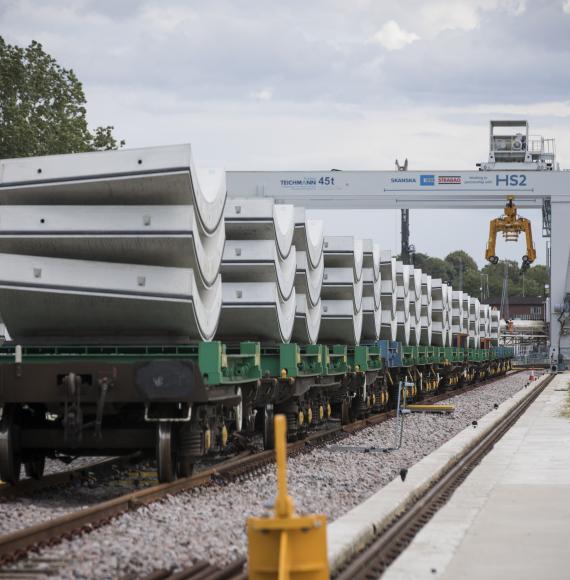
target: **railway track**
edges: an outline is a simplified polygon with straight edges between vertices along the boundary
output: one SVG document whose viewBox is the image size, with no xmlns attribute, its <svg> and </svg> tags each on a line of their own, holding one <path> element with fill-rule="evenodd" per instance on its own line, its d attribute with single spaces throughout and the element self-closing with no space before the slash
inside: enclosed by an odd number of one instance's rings
<svg viewBox="0 0 570 580">
<path fill-rule="evenodd" d="M 200 561 L 191 566 L 185 567 L 179 570 L 157 570 L 142 578 L 131 575 L 125 576 L 120 580 L 220 580 L 247 580 L 247 574 L 245 570 L 246 559 L 241 558 L 224 567 L 221 567 Z"/>
<path fill-rule="evenodd" d="M 90 463 L 46 475 L 39 479 L 29 478 L 21 480 L 15 485 L 0 482 L 0 503 L 23 497 L 27 497 L 39 492 L 71 485 L 80 484 L 89 480 L 94 476 L 105 477 L 124 469 L 127 469 L 141 457 L 137 453 L 119 457 L 114 457 L 99 459 Z"/>
<path fill-rule="evenodd" d="M 379 578 L 390 564 L 403 552 L 417 534 L 449 499 L 454 492 L 499 440 L 517 421 L 550 383 L 555 375 L 551 375 L 534 391 L 522 400 L 472 448 L 467 449 L 460 459 L 445 473 L 426 490 L 425 494 L 410 506 L 376 536 L 374 540 L 346 566 L 334 576 L 335 580 L 367 580 L 371 578 Z"/>
<path fill-rule="evenodd" d="M 58 543 L 63 539 L 90 531 L 104 525 L 114 518 L 126 512 L 135 510 L 161 500 L 167 496 L 191 490 L 197 487 L 230 481 L 246 474 L 251 474 L 274 461 L 274 452 L 270 450 L 255 452 L 245 451 L 210 468 L 204 470 L 190 477 L 179 479 L 173 482 L 160 484 L 126 494 L 36 525 L 0 536 L 0 564 L 7 564 L 23 557 L 31 550 Z M 395 416 L 395 410 L 390 410 L 370 416 L 346 425 L 338 425 L 312 432 L 305 438 L 288 444 L 288 452 L 290 456 L 309 451 L 315 448 L 340 439 L 367 427 L 378 424 Z M 482 382 L 425 398 L 424 402 L 439 402 L 470 391 L 505 377 L 502 375 Z"/>
</svg>

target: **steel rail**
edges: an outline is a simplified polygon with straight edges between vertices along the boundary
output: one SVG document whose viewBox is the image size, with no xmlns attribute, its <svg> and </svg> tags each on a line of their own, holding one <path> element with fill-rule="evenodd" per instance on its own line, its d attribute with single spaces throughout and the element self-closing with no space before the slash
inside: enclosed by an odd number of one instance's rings
<svg viewBox="0 0 570 580">
<path fill-rule="evenodd" d="M 245 571 L 246 558 L 240 558 L 225 566 L 217 566 L 204 561 L 199 561 L 192 565 L 183 567 L 178 570 L 172 570 L 158 569 L 147 575 L 142 577 L 135 575 L 128 575 L 124 576 L 119 580 L 226 580 L 247 580 L 247 575 Z"/>
<path fill-rule="evenodd" d="M 32 549 L 43 546 L 52 545 L 76 535 L 90 531 L 105 524 L 124 513 L 129 512 L 163 499 L 167 496 L 191 490 L 197 487 L 213 484 L 222 480 L 232 480 L 245 474 L 253 473 L 266 465 L 274 462 L 275 454 L 273 450 L 255 452 L 250 450 L 239 454 L 214 466 L 189 477 L 135 491 L 69 514 L 0 536 L 0 565 L 22 558 Z M 395 410 L 389 410 L 348 424 L 311 432 L 303 439 L 289 443 L 286 451 L 290 456 L 305 452 L 363 429 L 386 421 L 395 416 Z M 449 398 L 503 378 L 504 374 L 478 383 L 426 398 L 425 402 L 435 402 Z"/>
<path fill-rule="evenodd" d="M 362 580 L 370 578 L 379 578 L 390 564 L 403 552 L 417 534 L 449 499 L 453 493 L 498 441 L 519 419 L 553 379 L 555 375 L 551 375 L 536 389 L 524 398 L 474 446 L 466 450 L 454 464 L 437 480 L 427 489 L 423 495 L 383 529 L 367 547 L 353 558 L 351 562 L 334 576 L 335 580 Z"/>
<path fill-rule="evenodd" d="M 136 453 L 123 456 L 100 459 L 91 463 L 57 472 L 46 475 L 39 479 L 29 478 L 21 480 L 15 485 L 11 485 L 7 483 L 0 483 L 0 503 L 16 498 L 30 495 L 39 491 L 43 491 L 54 488 L 73 484 L 84 480 L 88 478 L 90 474 L 104 475 L 111 472 L 115 468 L 122 468 L 126 467 L 138 458 L 140 454 Z"/>
</svg>

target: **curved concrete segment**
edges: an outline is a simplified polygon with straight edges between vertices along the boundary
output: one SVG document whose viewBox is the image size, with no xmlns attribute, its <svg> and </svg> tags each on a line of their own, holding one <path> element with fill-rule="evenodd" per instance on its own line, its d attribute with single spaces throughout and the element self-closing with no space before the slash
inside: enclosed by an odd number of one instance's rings
<svg viewBox="0 0 570 580">
<path fill-rule="evenodd" d="M 225 209 L 226 243 L 221 268 L 223 283 L 223 296 L 219 327 L 216 337 L 223 340 L 265 340 L 275 342 L 290 342 L 295 321 L 296 299 L 295 283 L 297 268 L 297 252 L 292 242 L 295 229 L 295 211 L 292 205 L 275 205 L 271 199 L 231 199 Z"/>
<path fill-rule="evenodd" d="M 381 327 L 380 338 L 385 340 L 396 341 L 397 333 L 397 319 L 395 314 L 388 310 L 382 310 L 381 315 Z"/>
<path fill-rule="evenodd" d="M 319 265 L 314 270 L 310 265 L 306 251 L 296 251 L 296 264 L 295 287 L 297 294 L 302 293 L 307 295 L 307 298 L 314 307 L 319 303 L 321 296 L 321 292 L 324 276 L 324 261 L 322 258 Z"/>
<path fill-rule="evenodd" d="M 358 345 L 361 338 L 363 318 L 362 309 L 355 314 L 351 302 L 346 300 L 326 300 L 322 299 L 322 315 L 321 326 L 319 334 L 319 342 L 326 343 L 341 343 Z"/>
<path fill-rule="evenodd" d="M 400 261 L 396 261 L 396 285 L 397 307 L 396 317 L 397 321 L 397 340 L 406 346 L 410 344 L 410 332 L 411 328 L 410 315 L 410 294 L 409 290 L 410 278 L 410 267 L 404 264 Z"/>
<path fill-rule="evenodd" d="M 189 267 L 199 274 L 204 285 L 209 286 L 215 283 L 218 276 L 225 239 L 224 227 L 219 227 L 211 233 L 206 232 L 197 218 L 195 208 L 190 205 L 109 206 L 13 205 L 0 207 L 0 252 L 5 253 L 162 266 Z"/>
<path fill-rule="evenodd" d="M 294 288 L 296 269 L 296 251 L 289 252 L 287 257 L 283 258 L 277 249 L 275 242 L 268 240 L 227 240 L 225 245 L 221 270 L 223 283 L 246 281 L 251 282 L 276 282 L 281 297 L 285 300 L 290 298 Z"/>
<path fill-rule="evenodd" d="M 324 242 L 322 220 L 305 220 L 305 213 L 303 208 L 295 208 L 295 229 L 294 240 L 297 260 L 295 281 L 296 301 L 296 309 L 292 340 L 302 344 L 313 344 L 317 342 L 320 328 L 322 312 L 321 301 L 321 292 L 324 275 L 324 265 L 323 250 Z"/>
<path fill-rule="evenodd" d="M 346 236 L 332 237 L 325 237 L 324 246 L 324 257 L 325 271 L 321 293 L 322 299 L 322 315 L 319 342 L 335 342 L 349 344 L 358 344 L 361 338 L 363 319 L 362 305 L 363 285 L 363 245 L 362 240 Z"/>
<path fill-rule="evenodd" d="M 491 311 L 490 306 L 486 304 L 482 304 L 480 307 L 479 330 L 480 338 L 484 338 L 487 339 L 491 337 Z"/>
<path fill-rule="evenodd" d="M 374 298 L 374 303 L 379 309 L 381 306 L 381 282 L 380 259 L 380 247 L 370 239 L 365 239 L 363 242 L 363 267 L 364 289 L 364 296 L 370 296 Z"/>
<path fill-rule="evenodd" d="M 381 275 L 381 303 L 383 311 L 390 310 L 393 316 L 395 316 L 397 306 L 396 277 L 396 259 L 391 257 L 390 251 L 381 251 L 381 265 L 380 269 Z"/>
<path fill-rule="evenodd" d="M 441 278 L 432 278 L 432 344 L 436 346 L 446 346 L 448 338 L 447 335 L 446 321 L 445 300 L 444 296 L 447 292 L 447 285 L 443 284 Z"/>
<path fill-rule="evenodd" d="M 452 287 L 446 283 L 442 283 L 441 288 L 442 288 L 443 328 L 443 342 L 442 346 L 452 346 L 452 332 L 451 328 L 452 310 Z"/>
<path fill-rule="evenodd" d="M 361 340 L 365 341 L 375 341 L 379 339 L 381 327 L 381 283 L 380 260 L 380 247 L 370 239 L 365 239 L 363 242 L 364 253 L 363 251 L 363 297 L 362 301 L 363 315 L 363 327 Z"/>
<path fill-rule="evenodd" d="M 212 233 L 220 226 L 226 197 L 225 173 L 216 171 L 201 172 L 199 180 L 193 162 L 190 144 L 182 145 L 23 158 L 0 161 L 0 203 L 7 205 L 31 204 L 78 205 L 189 205 L 195 206 L 197 217 L 206 232 Z"/>
<path fill-rule="evenodd" d="M 406 319 L 404 313 L 399 311 L 396 318 L 397 322 L 397 328 L 396 339 L 400 342 L 405 346 L 409 346 L 410 342 L 411 322 L 409 316 Z"/>
<path fill-rule="evenodd" d="M 0 306 L 7 326 L 12 337 L 23 342 L 36 342 L 49 338 L 88 340 L 98 337 L 107 337 L 115 341 L 135 341 L 152 339 L 185 341 L 192 340 L 211 340 L 215 334 L 221 305 L 222 291 L 220 277 L 210 288 L 204 289 L 197 283 L 192 269 L 163 267 L 17 255 L 0 254 Z"/>
<path fill-rule="evenodd" d="M 463 302 L 463 291 L 453 291 L 452 298 L 452 329 L 455 334 L 463 334 L 465 330 L 464 325 Z"/>
<path fill-rule="evenodd" d="M 324 274 L 323 246 L 324 242 L 323 233 L 323 225 L 321 220 L 307 220 L 295 225 L 294 241 L 297 252 L 297 260 L 295 284 L 297 295 L 301 293 L 306 294 L 310 305 L 315 306 L 319 303 Z M 295 219 L 299 221 L 300 215 L 304 217 L 304 211 L 299 213 L 299 208 L 295 208 Z"/>
<path fill-rule="evenodd" d="M 324 244 L 325 266 L 331 268 L 341 268 L 345 267 L 352 268 L 354 273 L 354 280 L 357 281 L 362 278 L 363 258 L 363 240 L 349 236 L 325 236 Z"/>
<path fill-rule="evenodd" d="M 305 251 L 307 254 L 308 262 L 312 269 L 317 269 L 320 265 L 323 257 L 324 235 L 324 228 L 322 220 L 306 218 L 305 209 L 295 206 L 294 210 L 295 220 L 295 227 L 293 243 L 298 251 Z"/>
<path fill-rule="evenodd" d="M 429 346 L 432 342 L 432 277 L 424 273 L 422 274 L 421 293 L 421 323 L 420 342 L 422 345 Z"/>
<path fill-rule="evenodd" d="M 363 323 L 361 340 L 367 342 L 379 340 L 382 320 L 382 310 L 375 305 L 373 297 L 368 297 L 364 296 L 362 301 Z"/>
<path fill-rule="evenodd" d="M 422 273 L 421 269 L 415 269 L 410 267 L 410 343 L 415 346 L 420 345 L 421 339 L 421 323 L 422 279 Z"/>
<path fill-rule="evenodd" d="M 391 252 L 387 250 L 381 252 L 380 270 L 381 276 L 381 325 L 380 338 L 392 341 L 396 341 L 397 327 L 396 313 L 397 305 L 396 274 L 396 260 L 391 256 Z"/>
<path fill-rule="evenodd" d="M 273 240 L 276 244 L 278 250 L 283 258 L 287 257 L 293 246 L 293 237 L 295 230 L 295 208 L 291 205 L 278 205 L 271 199 L 232 199 L 228 200 L 224 213 L 226 233 L 226 238 L 233 240 Z"/>
<path fill-rule="evenodd" d="M 351 300 L 355 311 L 360 310 L 363 296 L 363 277 L 355 281 L 352 267 L 348 268 L 326 267 L 327 261 L 325 257 L 325 267 L 321 295 L 330 300 Z"/>
<path fill-rule="evenodd" d="M 462 306 L 462 323 L 463 331 L 466 337 L 466 346 L 468 346 L 469 340 L 469 320 L 470 298 L 471 298 L 469 294 L 463 291 Z"/>
<path fill-rule="evenodd" d="M 295 318 L 292 336 L 292 341 L 302 344 L 316 344 L 318 340 L 322 314 L 322 306 L 320 300 L 315 306 L 309 303 L 305 294 L 296 294 L 296 307 Z"/>
<path fill-rule="evenodd" d="M 490 338 L 493 339 L 494 343 L 497 344 L 499 339 L 500 331 L 500 319 L 501 321 L 500 311 L 496 309 L 490 310 Z"/>
<path fill-rule="evenodd" d="M 472 296 L 469 301 L 469 348 L 480 348 L 480 329 L 479 325 L 480 305 L 480 301 Z"/>
<path fill-rule="evenodd" d="M 216 337 L 226 340 L 237 340 L 252 339 L 273 342 L 290 342 L 295 318 L 296 299 L 294 289 L 289 299 L 283 300 L 276 283 L 272 282 L 248 283 L 249 282 L 231 283 L 224 282 L 221 316 Z"/>
</svg>

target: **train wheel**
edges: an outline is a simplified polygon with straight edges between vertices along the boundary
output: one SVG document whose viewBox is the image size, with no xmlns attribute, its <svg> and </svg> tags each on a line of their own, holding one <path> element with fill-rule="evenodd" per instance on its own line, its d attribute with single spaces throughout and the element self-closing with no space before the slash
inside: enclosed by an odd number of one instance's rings
<svg viewBox="0 0 570 580">
<path fill-rule="evenodd" d="M 4 410 L 2 419 L 0 422 L 0 479 L 11 484 L 15 484 L 20 480 L 21 460 L 18 453 L 16 441 L 16 426 L 14 418 L 14 410 L 7 406 Z"/>
<path fill-rule="evenodd" d="M 289 442 L 296 441 L 300 434 L 300 428 L 304 423 L 304 413 L 300 408 L 295 412 L 290 412 L 286 413 L 287 425 L 287 441 Z"/>
<path fill-rule="evenodd" d="M 176 475 L 176 470 L 175 447 L 173 439 L 173 432 L 172 423 L 167 421 L 160 421 L 157 425 L 157 451 L 156 455 L 158 480 L 162 483 L 174 481 Z"/>
<path fill-rule="evenodd" d="M 26 461 L 24 464 L 25 470 L 26 475 L 31 478 L 38 480 L 42 478 L 44 473 L 45 465 L 45 456 L 40 458 L 36 458 L 30 461 Z"/>
<path fill-rule="evenodd" d="M 263 442 L 265 450 L 269 450 L 274 449 L 275 444 L 274 441 L 274 414 L 272 405 L 266 405 L 264 409 L 263 424 Z"/>
</svg>

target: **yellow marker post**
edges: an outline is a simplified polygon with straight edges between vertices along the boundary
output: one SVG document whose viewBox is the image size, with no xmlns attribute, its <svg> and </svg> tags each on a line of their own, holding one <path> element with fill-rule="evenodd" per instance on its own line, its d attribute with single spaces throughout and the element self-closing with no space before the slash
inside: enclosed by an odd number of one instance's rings
<svg viewBox="0 0 570 580">
<path fill-rule="evenodd" d="M 274 508 L 274 516 L 265 518 L 249 518 L 247 523 L 248 539 L 248 575 L 250 580 L 329 580 L 326 539 L 326 516 L 322 515 L 299 516 L 295 514 L 293 500 L 287 493 L 286 456 L 286 420 L 284 415 L 276 415 L 274 425 L 277 471 L 277 495 Z"/>
</svg>

